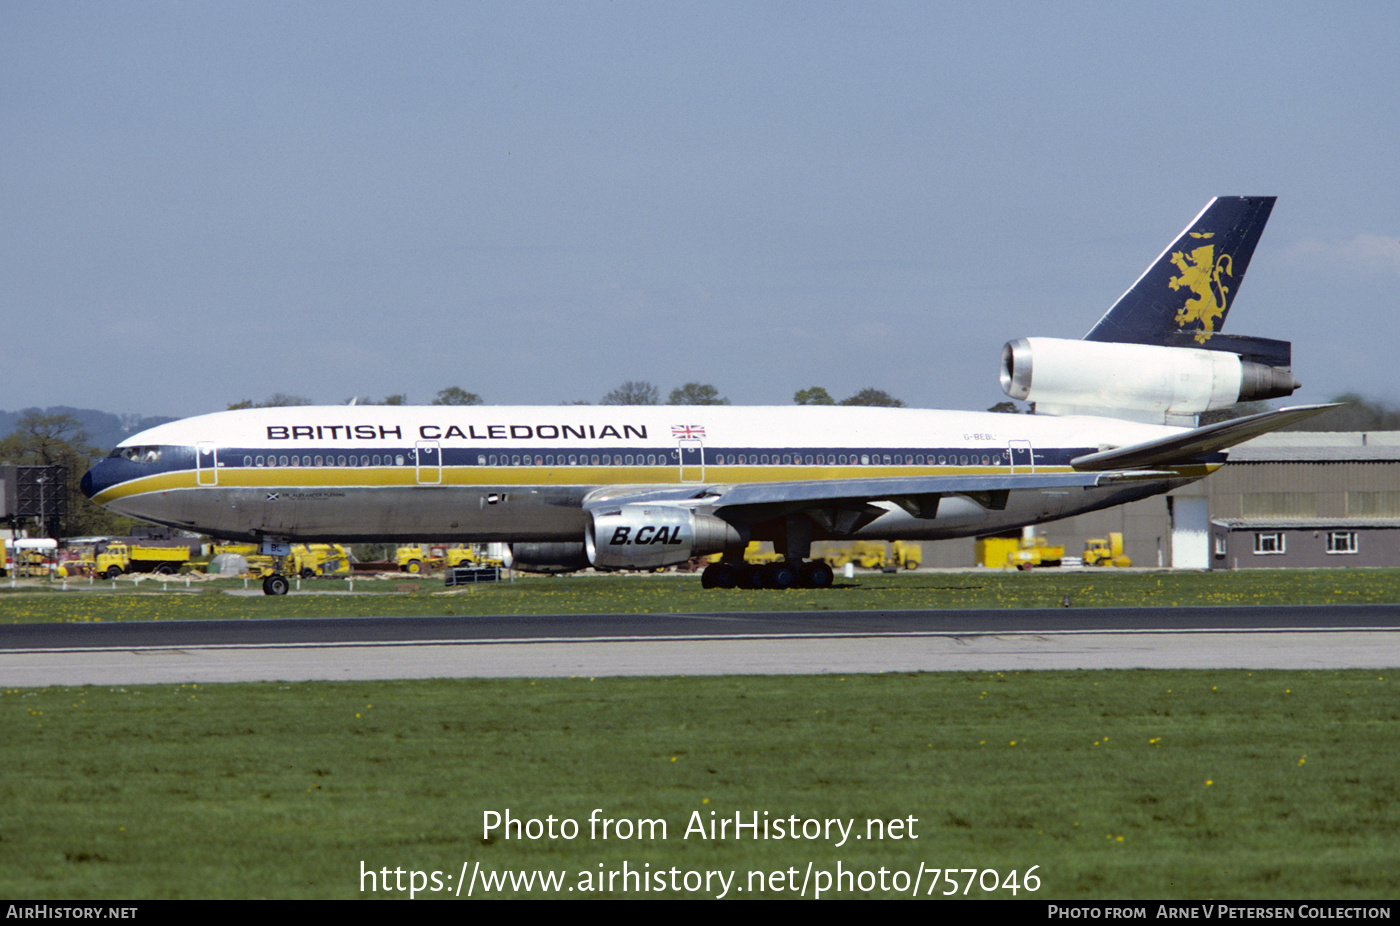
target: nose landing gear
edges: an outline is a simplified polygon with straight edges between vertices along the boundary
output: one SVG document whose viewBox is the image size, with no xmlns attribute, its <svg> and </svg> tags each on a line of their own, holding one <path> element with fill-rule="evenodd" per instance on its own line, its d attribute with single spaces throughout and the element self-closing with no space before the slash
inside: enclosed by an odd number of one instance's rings
<svg viewBox="0 0 1400 926">
<path fill-rule="evenodd" d="M 265 595 L 276 596 L 286 595 L 290 588 L 290 583 L 284 572 L 284 561 L 291 551 L 290 543 L 272 540 L 264 540 L 260 546 L 260 553 L 274 557 L 273 573 L 265 577 L 263 581 L 263 591 Z"/>
</svg>

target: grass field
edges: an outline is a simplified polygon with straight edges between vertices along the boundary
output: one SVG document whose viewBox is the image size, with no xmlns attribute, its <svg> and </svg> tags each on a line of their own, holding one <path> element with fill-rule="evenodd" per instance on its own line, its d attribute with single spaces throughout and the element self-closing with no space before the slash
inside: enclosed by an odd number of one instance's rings
<svg viewBox="0 0 1400 926">
<path fill-rule="evenodd" d="M 1389 671 L 1230 671 L 874 674 L 870 676 L 473 680 L 9 689 L 0 694 L 0 895 L 31 898 L 293 897 L 452 896 L 465 873 L 473 896 L 799 896 L 910 896 L 1056 898 L 1393 898 L 1400 894 L 1400 693 Z M 1122 604 L 1396 601 L 1400 573 L 1335 571 L 1181 575 L 1144 573 L 932 574 L 866 577 L 821 597 L 805 592 L 702 593 L 692 578 L 551 579 L 445 596 L 436 582 L 380 583 L 390 594 L 237 598 L 214 588 L 185 591 L 4 591 L 0 611 L 4 622 L 550 611 L 605 612 L 765 608 L 952 607 Z M 733 829 L 734 819 L 805 824 L 814 838 L 759 839 Z M 538 823 L 546 832 L 484 830 L 490 812 Z M 558 888 L 509 881 L 548 870 L 562 878 Z M 608 839 L 589 829 L 594 814 L 611 821 Z M 729 833 L 686 831 L 724 821 Z"/>
<path fill-rule="evenodd" d="M 361 887 L 361 870 L 403 869 L 406 897 L 410 871 L 433 872 L 450 892 L 465 863 L 498 874 L 544 869 L 563 872 L 566 888 L 622 869 L 738 872 L 729 896 L 751 896 L 758 871 L 773 894 L 773 872 L 867 872 L 867 887 L 830 885 L 831 896 L 908 894 L 921 867 L 978 870 L 968 896 L 1013 897 L 1011 888 L 981 889 L 1032 869 L 1042 898 L 1394 898 L 1400 890 L 1400 783 L 1394 759 L 1400 736 L 1400 689 L 1386 672 L 1155 672 L 1151 671 L 772 678 L 486 680 L 11 690 L 0 693 L 0 743 L 7 769 L 0 794 L 0 895 L 35 898 L 289 897 L 387 896 Z M 696 812 L 702 823 L 742 815 L 852 821 L 862 836 L 869 820 L 906 821 L 899 839 L 764 839 L 684 835 Z M 573 839 L 484 832 L 486 812 L 578 822 Z M 594 809 L 612 821 L 665 820 L 666 834 L 603 839 L 588 828 Z M 597 894 L 715 895 L 720 887 L 654 891 L 603 882 Z M 925 873 L 919 894 L 953 888 Z M 487 892 L 545 896 L 539 888 Z"/>
<path fill-rule="evenodd" d="M 952 608 L 1061 607 L 1067 598 L 1074 607 L 1161 605 L 1248 605 L 1400 602 L 1400 570 L 1252 570 L 1213 573 L 1076 570 L 936 572 L 897 575 L 865 574 L 824 591 L 722 591 L 701 589 L 698 576 L 579 576 L 564 578 L 531 578 L 449 592 L 438 579 L 356 580 L 354 594 L 295 594 L 282 598 L 225 594 L 243 588 L 242 580 L 204 581 L 187 588 L 175 580 L 164 591 L 158 581 L 76 583 L 66 592 L 59 585 L 10 589 L 0 582 L 0 623 L 351 616 L 457 614 L 632 613 L 775 610 L 811 611 Z M 345 581 L 319 579 L 302 583 L 306 591 L 345 591 Z"/>
</svg>

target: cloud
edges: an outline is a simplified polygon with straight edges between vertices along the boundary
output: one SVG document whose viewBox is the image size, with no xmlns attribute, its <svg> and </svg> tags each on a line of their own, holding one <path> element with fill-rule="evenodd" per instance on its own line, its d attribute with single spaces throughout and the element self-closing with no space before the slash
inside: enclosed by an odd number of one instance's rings
<svg viewBox="0 0 1400 926">
<path fill-rule="evenodd" d="M 1327 271 L 1400 276 L 1400 239 L 1371 234 L 1358 234 L 1349 241 L 1327 242 L 1316 239 L 1305 239 L 1294 244 L 1286 250 L 1285 257 L 1290 262 Z"/>
</svg>

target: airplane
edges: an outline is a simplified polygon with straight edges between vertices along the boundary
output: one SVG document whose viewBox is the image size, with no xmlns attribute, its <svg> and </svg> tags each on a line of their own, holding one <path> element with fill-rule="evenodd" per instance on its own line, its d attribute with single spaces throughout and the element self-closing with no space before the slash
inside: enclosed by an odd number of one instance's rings
<svg viewBox="0 0 1400 926">
<path fill-rule="evenodd" d="M 1227 448 L 1333 407 L 1324 405 L 1284 408 L 1197 428 L 1199 413 L 1295 392 L 1289 342 L 1220 333 L 1276 197 L 1216 197 L 1205 207 L 1081 340 L 1025 337 L 1002 347 L 1000 378 L 1007 395 L 1034 403 L 1034 415 L 862 407 L 601 406 L 515 407 L 302 406 L 224 411 L 160 425 L 129 438 L 82 479 L 84 494 L 118 513 L 225 539 L 260 542 L 265 553 L 283 557 L 293 542 L 500 542 L 508 545 L 510 566 L 527 571 L 652 570 L 719 553 L 701 575 L 704 588 L 824 588 L 833 585 L 833 570 L 810 553 L 817 539 L 932 540 L 992 534 L 1147 498 L 1205 477 L 1225 462 Z M 770 540 L 784 560 L 763 566 L 745 565 L 742 553 L 750 540 Z M 286 594 L 289 582 L 280 571 L 264 580 L 265 594 Z"/>
</svg>

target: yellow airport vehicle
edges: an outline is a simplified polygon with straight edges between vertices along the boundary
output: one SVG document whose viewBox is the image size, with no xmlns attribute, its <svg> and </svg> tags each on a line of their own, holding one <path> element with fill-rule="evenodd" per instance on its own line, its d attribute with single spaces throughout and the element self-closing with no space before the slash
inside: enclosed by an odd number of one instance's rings
<svg viewBox="0 0 1400 926">
<path fill-rule="evenodd" d="M 1064 558 L 1064 545 L 1050 545 L 1045 537 L 1035 536 L 1029 537 L 1018 536 L 1014 537 L 989 537 L 977 539 L 975 547 L 976 563 L 987 568 L 1008 568 L 1029 569 L 1042 566 L 1058 567 Z"/>
<path fill-rule="evenodd" d="M 823 544 L 819 556 L 835 569 L 850 563 L 865 569 L 883 568 L 886 560 L 885 542 L 859 541 L 836 544 Z"/>
<path fill-rule="evenodd" d="M 349 575 L 352 569 L 352 559 L 346 547 L 340 544 L 294 544 L 282 563 L 283 573 L 289 577 L 312 578 L 318 576 L 334 576 Z M 249 576 L 269 577 L 277 572 L 277 561 L 275 557 L 257 552 L 259 548 L 256 544 L 224 544 L 217 547 L 216 554 L 235 554 L 243 557 L 247 563 Z"/>
<path fill-rule="evenodd" d="M 16 540 L 4 539 L 4 553 L 0 557 L 0 575 L 7 575 L 12 571 L 15 576 L 24 577 L 41 577 L 50 575 L 58 565 L 58 542 L 51 538 L 20 538 Z"/>
<path fill-rule="evenodd" d="M 352 569 L 351 556 L 345 546 L 338 544 L 300 544 L 292 546 L 291 555 L 284 564 L 287 574 L 308 578 L 319 576 L 332 576 L 349 575 Z"/>
<path fill-rule="evenodd" d="M 891 543 L 892 564 L 899 568 L 910 570 L 916 569 L 922 564 L 922 544 L 906 541 L 896 540 Z"/>
<path fill-rule="evenodd" d="M 814 553 L 834 568 L 840 568 L 851 562 L 863 569 L 878 569 L 889 572 L 905 569 L 916 569 L 922 564 L 922 544 L 906 541 L 894 541 L 888 544 L 881 541 L 853 541 L 842 543 L 829 542 L 814 546 Z"/>
<path fill-rule="evenodd" d="M 464 566 L 504 566 L 503 559 L 490 557 L 484 545 L 458 545 L 448 547 L 415 545 L 397 547 L 395 561 L 401 571 L 416 574 L 436 569 Z"/>
<path fill-rule="evenodd" d="M 431 548 L 425 548 L 420 545 L 398 547 L 395 554 L 395 561 L 401 571 L 413 574 L 417 574 L 429 571 L 434 568 L 440 568 L 444 563 L 444 559 L 439 556 L 434 556 Z"/>
<path fill-rule="evenodd" d="M 1104 566 L 1127 567 L 1132 566 L 1132 560 L 1123 551 L 1123 534 L 1119 532 L 1110 532 L 1107 538 L 1093 538 L 1086 541 L 1083 561 L 1086 566 Z"/>
<path fill-rule="evenodd" d="M 190 561 L 190 551 L 188 546 L 155 546 L 117 542 L 109 542 L 95 556 L 94 574 L 113 580 L 124 573 L 138 572 L 165 575 L 175 574 L 184 565 Z"/>
</svg>

